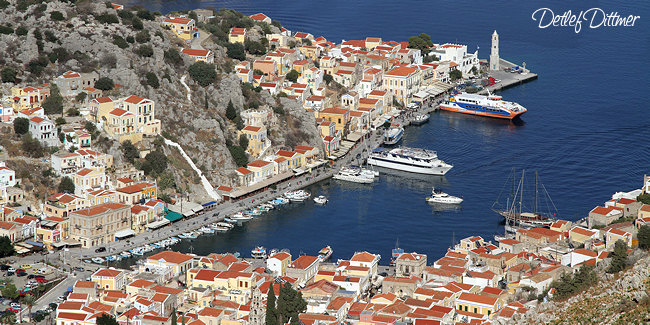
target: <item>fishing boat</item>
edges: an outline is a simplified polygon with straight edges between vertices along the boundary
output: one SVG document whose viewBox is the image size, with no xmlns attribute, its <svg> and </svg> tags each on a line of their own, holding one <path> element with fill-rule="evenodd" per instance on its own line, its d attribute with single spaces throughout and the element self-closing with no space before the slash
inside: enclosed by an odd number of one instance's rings
<svg viewBox="0 0 650 325">
<path fill-rule="evenodd" d="M 308 192 L 303 190 L 298 190 L 296 191 L 287 192 L 284 194 L 285 198 L 286 198 L 292 202 L 302 202 L 309 198 L 312 195 Z"/>
<path fill-rule="evenodd" d="M 426 201 L 431 203 L 450 204 L 461 204 L 464 200 L 461 198 L 449 195 L 448 194 L 441 191 L 437 191 L 435 188 L 432 188 L 432 191 L 430 196 L 426 197 Z"/>
<path fill-rule="evenodd" d="M 251 254 L 252 258 L 257 259 L 263 259 L 267 257 L 266 250 L 263 246 L 256 246 L 251 252 Z"/>
<path fill-rule="evenodd" d="M 233 221 L 237 222 L 238 221 L 245 221 L 250 220 L 254 217 L 248 215 L 244 215 L 244 214 L 240 212 L 241 213 L 236 213 L 236 214 L 230 217 Z"/>
<path fill-rule="evenodd" d="M 341 168 L 337 174 L 333 175 L 333 179 L 339 180 L 357 183 L 368 184 L 373 183 L 375 177 L 373 173 L 364 172 L 362 169 L 349 166 Z"/>
<path fill-rule="evenodd" d="M 324 261 L 330 258 L 333 252 L 333 250 L 329 245 L 324 248 L 323 248 L 319 251 L 318 258 L 322 261 Z"/>
<path fill-rule="evenodd" d="M 117 257 L 116 259 L 116 256 L 112 255 L 111 256 L 107 256 L 105 257 L 106 261 L 113 262 L 111 261 L 116 261 Z"/>
<path fill-rule="evenodd" d="M 279 197 L 269 202 L 275 206 L 280 206 L 285 205 L 291 202 L 286 198 L 282 197 Z"/>
<path fill-rule="evenodd" d="M 430 117 L 430 115 L 428 114 L 419 114 L 415 115 L 413 120 L 411 122 L 412 125 L 421 125 L 427 123 Z"/>
<path fill-rule="evenodd" d="M 443 102 L 439 107 L 443 110 L 466 114 L 511 120 L 525 113 L 527 109 L 519 104 L 514 102 L 504 101 L 501 96 L 490 94 L 487 96 L 476 94 L 469 94 L 463 92 L 450 97 L 450 99 Z"/>
<path fill-rule="evenodd" d="M 525 170 L 522 172 L 520 181 L 516 185 L 515 178 L 515 172 L 514 168 L 511 175 L 512 183 L 512 188 L 511 193 L 506 199 L 505 205 L 501 205 L 501 192 L 492 207 L 492 210 L 500 215 L 504 218 L 506 235 L 515 233 L 518 228 L 528 229 L 538 227 L 549 227 L 552 223 L 556 221 L 557 210 L 544 185 L 540 183 L 538 173 L 535 171 L 535 182 L 533 192 L 532 208 L 524 201 L 526 189 L 525 182 Z M 541 212 L 543 204 L 544 208 L 545 212 Z M 510 183 L 510 179 L 507 179 L 506 184 Z"/>
<path fill-rule="evenodd" d="M 238 223 L 238 221 L 233 219 L 229 217 L 224 217 L 224 219 L 223 220 L 228 223 L 233 224 Z"/>
<path fill-rule="evenodd" d="M 399 257 L 399 256 L 405 252 L 404 249 L 400 248 L 399 247 L 399 241 L 397 238 L 395 248 L 393 248 L 391 254 L 391 258 L 390 265 L 393 266 L 395 265 L 396 261 Z"/>
<path fill-rule="evenodd" d="M 231 229 L 235 227 L 231 224 L 226 222 L 218 222 L 215 224 L 219 227 L 225 227 L 229 229 Z"/>
<path fill-rule="evenodd" d="M 209 227 L 205 226 L 199 229 L 199 230 L 204 233 L 211 234 L 215 232 L 215 230 Z"/>
<path fill-rule="evenodd" d="M 180 238 L 185 239 L 192 239 L 197 238 L 197 235 L 195 233 L 191 232 L 185 232 L 177 236 Z"/>
<path fill-rule="evenodd" d="M 385 131 L 383 140 L 383 144 L 386 145 L 394 145 L 401 141 L 402 138 L 404 133 L 404 128 L 400 126 L 396 125 L 392 125 L 389 129 Z"/>
<path fill-rule="evenodd" d="M 325 204 L 329 201 L 328 200 L 325 196 L 321 195 L 313 199 L 316 204 L 324 205 Z"/>
<path fill-rule="evenodd" d="M 242 212 L 245 216 L 258 216 L 262 214 L 262 212 L 258 210 L 246 210 Z"/>
<path fill-rule="evenodd" d="M 439 159 L 436 151 L 417 148 L 400 147 L 391 149 L 379 148 L 373 150 L 366 161 L 370 165 L 415 173 L 435 175 L 445 175 L 454 166 Z"/>
</svg>

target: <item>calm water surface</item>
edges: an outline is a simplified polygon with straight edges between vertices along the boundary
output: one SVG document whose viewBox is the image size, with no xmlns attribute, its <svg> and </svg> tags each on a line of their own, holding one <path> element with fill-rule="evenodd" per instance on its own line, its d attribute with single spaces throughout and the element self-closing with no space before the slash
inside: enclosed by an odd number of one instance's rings
<svg viewBox="0 0 650 325">
<path fill-rule="evenodd" d="M 650 6 L 648 2 L 628 1 L 623 3 L 612 1 L 575 2 L 563 1 L 481 1 L 465 3 L 438 1 L 283 1 L 126 1 L 126 5 L 138 4 L 163 13 L 200 7 L 231 8 L 250 14 L 263 12 L 293 31 L 304 31 L 336 41 L 378 36 L 386 40 L 406 41 L 409 36 L 426 31 L 436 43 L 455 42 L 467 44 L 472 52 L 478 47 L 480 58 L 488 58 L 491 32 L 496 29 L 501 37 L 501 57 L 516 63 L 526 62 L 528 68 L 540 75 L 539 80 L 500 92 L 505 97 L 529 108 L 519 124 L 442 112 L 433 114 L 429 124 L 407 130 L 402 144 L 436 150 L 441 158 L 455 166 L 444 178 L 383 172 L 378 183 L 371 185 L 353 185 L 330 180 L 308 188 L 314 195 L 327 195 L 331 203 L 323 207 L 307 202 L 272 212 L 226 234 L 210 235 L 179 244 L 174 249 L 202 254 L 213 252 L 239 251 L 246 257 L 257 244 L 272 248 L 289 248 L 295 256 L 301 252 L 313 254 L 326 245 L 332 245 L 335 258 L 349 258 L 355 251 L 366 250 L 382 254 L 385 264 L 398 237 L 401 248 L 428 254 L 432 260 L 440 257 L 455 239 L 475 234 L 488 238 L 503 231 L 497 215 L 490 210 L 512 168 L 538 170 L 541 178 L 563 218 L 574 220 L 584 217 L 590 209 L 608 199 L 613 192 L 640 188 L 643 174 L 650 172 L 649 58 L 650 54 Z M 539 7 L 550 7 L 556 12 L 584 10 L 594 7 L 642 16 L 635 27 L 585 30 L 576 35 L 571 28 L 539 29 L 529 16 Z M 462 208 L 445 210 L 428 205 L 424 200 L 433 185 L 451 194 L 465 196 Z"/>
</svg>

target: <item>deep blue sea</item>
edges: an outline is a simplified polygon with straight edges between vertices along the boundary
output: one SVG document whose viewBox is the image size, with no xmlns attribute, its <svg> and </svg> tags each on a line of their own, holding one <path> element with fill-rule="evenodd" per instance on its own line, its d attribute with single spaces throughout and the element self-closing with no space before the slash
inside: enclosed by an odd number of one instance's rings
<svg viewBox="0 0 650 325">
<path fill-rule="evenodd" d="M 642 1 L 387 1 L 351 1 L 257 0 L 253 1 L 126 1 L 125 5 L 137 4 L 163 12 L 196 8 L 232 8 L 247 14 L 263 12 L 293 31 L 304 31 L 337 42 L 374 36 L 388 40 L 405 41 L 411 36 L 425 31 L 436 43 L 455 42 L 466 44 L 472 52 L 479 47 L 479 58 L 489 57 L 490 35 L 496 29 L 500 36 L 500 56 L 514 63 L 526 62 L 528 69 L 540 75 L 538 80 L 502 91 L 502 95 L 529 108 L 519 124 L 444 112 L 434 113 L 428 125 L 407 129 L 403 144 L 436 150 L 441 158 L 455 166 L 444 178 L 382 173 L 379 183 L 366 186 L 327 181 L 308 188 L 316 195 L 327 195 L 331 202 L 323 208 L 308 202 L 273 212 L 223 235 L 207 236 L 177 246 L 178 250 L 204 254 L 211 252 L 240 251 L 245 257 L 256 244 L 272 248 L 289 248 L 294 255 L 301 252 L 313 254 L 326 245 L 332 245 L 335 258 L 349 258 L 355 251 L 364 250 L 382 254 L 382 264 L 387 263 L 397 238 L 402 248 L 428 254 L 431 261 L 443 255 L 453 241 L 472 234 L 487 237 L 503 232 L 499 217 L 490 208 L 502 189 L 512 168 L 536 170 L 563 218 L 574 220 L 582 218 L 595 206 L 609 199 L 614 192 L 640 188 L 644 173 L 650 172 L 650 2 Z M 625 15 L 641 15 L 634 27 L 583 28 L 579 34 L 569 27 L 539 28 L 530 15 L 541 6 L 550 8 L 557 14 L 570 9 L 574 12 L 595 7 Z M 463 195 L 465 201 L 460 209 L 439 210 L 424 202 L 433 185 L 453 195 Z"/>
</svg>

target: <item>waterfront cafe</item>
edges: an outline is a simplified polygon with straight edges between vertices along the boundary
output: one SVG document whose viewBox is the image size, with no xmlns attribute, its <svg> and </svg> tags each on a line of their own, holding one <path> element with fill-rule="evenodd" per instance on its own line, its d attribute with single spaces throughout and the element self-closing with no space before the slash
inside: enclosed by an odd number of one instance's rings
<svg viewBox="0 0 650 325">
<path fill-rule="evenodd" d="M 229 193 L 225 194 L 229 199 L 233 200 L 237 200 L 244 199 L 248 197 L 267 190 L 271 187 L 280 183 L 286 180 L 294 178 L 295 174 L 291 171 L 287 171 L 246 187 L 241 188 L 233 191 Z"/>
</svg>

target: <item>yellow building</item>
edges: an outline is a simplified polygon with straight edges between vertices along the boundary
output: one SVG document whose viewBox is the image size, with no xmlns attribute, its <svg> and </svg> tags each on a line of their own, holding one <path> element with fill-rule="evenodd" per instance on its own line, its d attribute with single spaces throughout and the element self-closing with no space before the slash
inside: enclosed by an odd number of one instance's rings
<svg viewBox="0 0 650 325">
<path fill-rule="evenodd" d="M 111 269 L 98 269 L 91 277 L 91 281 L 97 284 L 97 287 L 106 290 L 122 290 L 126 284 L 125 282 L 126 278 L 124 272 L 119 270 Z"/>
<path fill-rule="evenodd" d="M 632 234 L 622 230 L 615 228 L 609 228 L 605 234 L 606 249 L 613 250 L 615 243 L 619 240 L 623 241 L 628 247 L 632 247 L 633 243 L 633 238 Z"/>
<path fill-rule="evenodd" d="M 114 109 L 114 104 L 113 100 L 109 97 L 102 97 L 91 100 L 89 104 L 90 113 L 87 118 L 96 123 L 102 121 L 104 122 L 108 120 L 108 116 L 110 112 Z"/>
<path fill-rule="evenodd" d="M 113 138 L 121 143 L 129 139 L 133 143 L 139 143 L 142 139 L 143 134 L 136 129 L 135 120 L 135 115 L 122 109 L 117 108 L 108 113 L 108 118 L 104 125 L 104 130 Z"/>
<path fill-rule="evenodd" d="M 229 36 L 229 42 L 232 43 L 239 43 L 243 44 L 245 42 L 246 36 L 246 29 L 244 28 L 236 28 L 234 27 L 230 29 Z"/>
<path fill-rule="evenodd" d="M 386 73 L 383 77 L 383 89 L 390 92 L 397 101 L 405 105 L 409 103 L 411 98 L 419 89 L 421 81 L 420 75 L 420 71 L 416 69 L 408 67 L 396 67 Z"/>
<path fill-rule="evenodd" d="M 575 226 L 569 230 L 569 241 L 575 243 L 584 244 L 589 241 L 593 241 L 598 238 L 598 231 L 584 228 L 579 226 Z"/>
<path fill-rule="evenodd" d="M 136 184 L 120 188 L 116 190 L 117 194 L 117 201 L 126 204 L 136 204 L 142 200 L 155 199 L 157 198 L 157 185 L 152 183 L 143 182 L 143 183 Z"/>
<path fill-rule="evenodd" d="M 246 151 L 250 154 L 255 157 L 262 153 L 266 145 L 267 137 L 267 129 L 263 126 L 254 126 L 250 125 L 245 127 L 239 132 L 239 137 L 243 136 L 247 137 L 249 141 Z"/>
<path fill-rule="evenodd" d="M 23 87 L 11 87 L 12 106 L 15 112 L 25 109 L 36 107 L 41 105 L 44 100 L 50 95 L 50 91 L 48 83 L 43 85 L 34 87 L 33 86 Z"/>
<path fill-rule="evenodd" d="M 173 17 L 168 18 L 163 21 L 163 26 L 170 28 L 178 37 L 184 40 L 188 41 L 194 38 L 198 37 L 198 31 L 196 28 L 196 23 L 193 19 L 187 18 Z"/>
<path fill-rule="evenodd" d="M 89 206 L 88 201 L 80 197 L 73 194 L 65 193 L 58 193 L 48 197 L 46 202 L 43 208 L 45 215 L 49 217 L 58 217 L 67 218 L 69 213 Z"/>
<path fill-rule="evenodd" d="M 347 130 L 349 126 L 350 114 L 349 110 L 338 108 L 330 107 L 323 110 L 317 113 L 318 117 L 324 120 L 336 123 L 335 127 L 337 131 L 340 131 L 343 135 L 347 135 Z"/>
<path fill-rule="evenodd" d="M 130 206 L 116 203 L 106 203 L 70 213 L 70 237 L 80 242 L 83 248 L 88 248 L 103 245 L 115 241 L 116 233 L 125 230 L 130 230 L 130 224 L 131 220 L 130 213 Z"/>
<path fill-rule="evenodd" d="M 485 296 L 471 293 L 463 292 L 456 300 L 456 309 L 464 311 L 478 314 L 487 315 L 491 319 L 494 312 L 501 308 L 502 303 L 499 298 Z"/>
<path fill-rule="evenodd" d="M 72 180 L 75 186 L 75 194 L 80 195 L 85 195 L 87 190 L 92 190 L 101 189 L 105 187 L 107 177 L 103 168 L 84 168 L 71 175 Z"/>
<path fill-rule="evenodd" d="M 145 136 L 154 136 L 159 134 L 161 130 L 161 121 L 155 118 L 155 104 L 152 100 L 133 95 L 119 100 L 118 104 L 120 109 L 124 110 L 136 116 L 133 120 L 137 132 L 141 132 Z"/>
<path fill-rule="evenodd" d="M 381 38 L 373 37 L 367 37 L 365 40 L 365 46 L 367 50 L 372 50 L 376 47 L 382 44 L 382 40 Z"/>
<path fill-rule="evenodd" d="M 276 154 L 281 157 L 283 157 L 288 160 L 287 161 L 287 165 L 289 169 L 293 169 L 300 168 L 304 165 L 304 156 L 301 154 L 297 152 L 293 152 L 285 150 L 279 150 Z"/>
<path fill-rule="evenodd" d="M 36 241 L 44 244 L 48 250 L 52 249 L 56 244 L 60 242 L 64 239 L 69 235 L 69 219 L 65 218 L 57 217 L 48 217 L 40 222 L 40 225 L 36 229 L 35 233 L 35 237 Z"/>
</svg>

